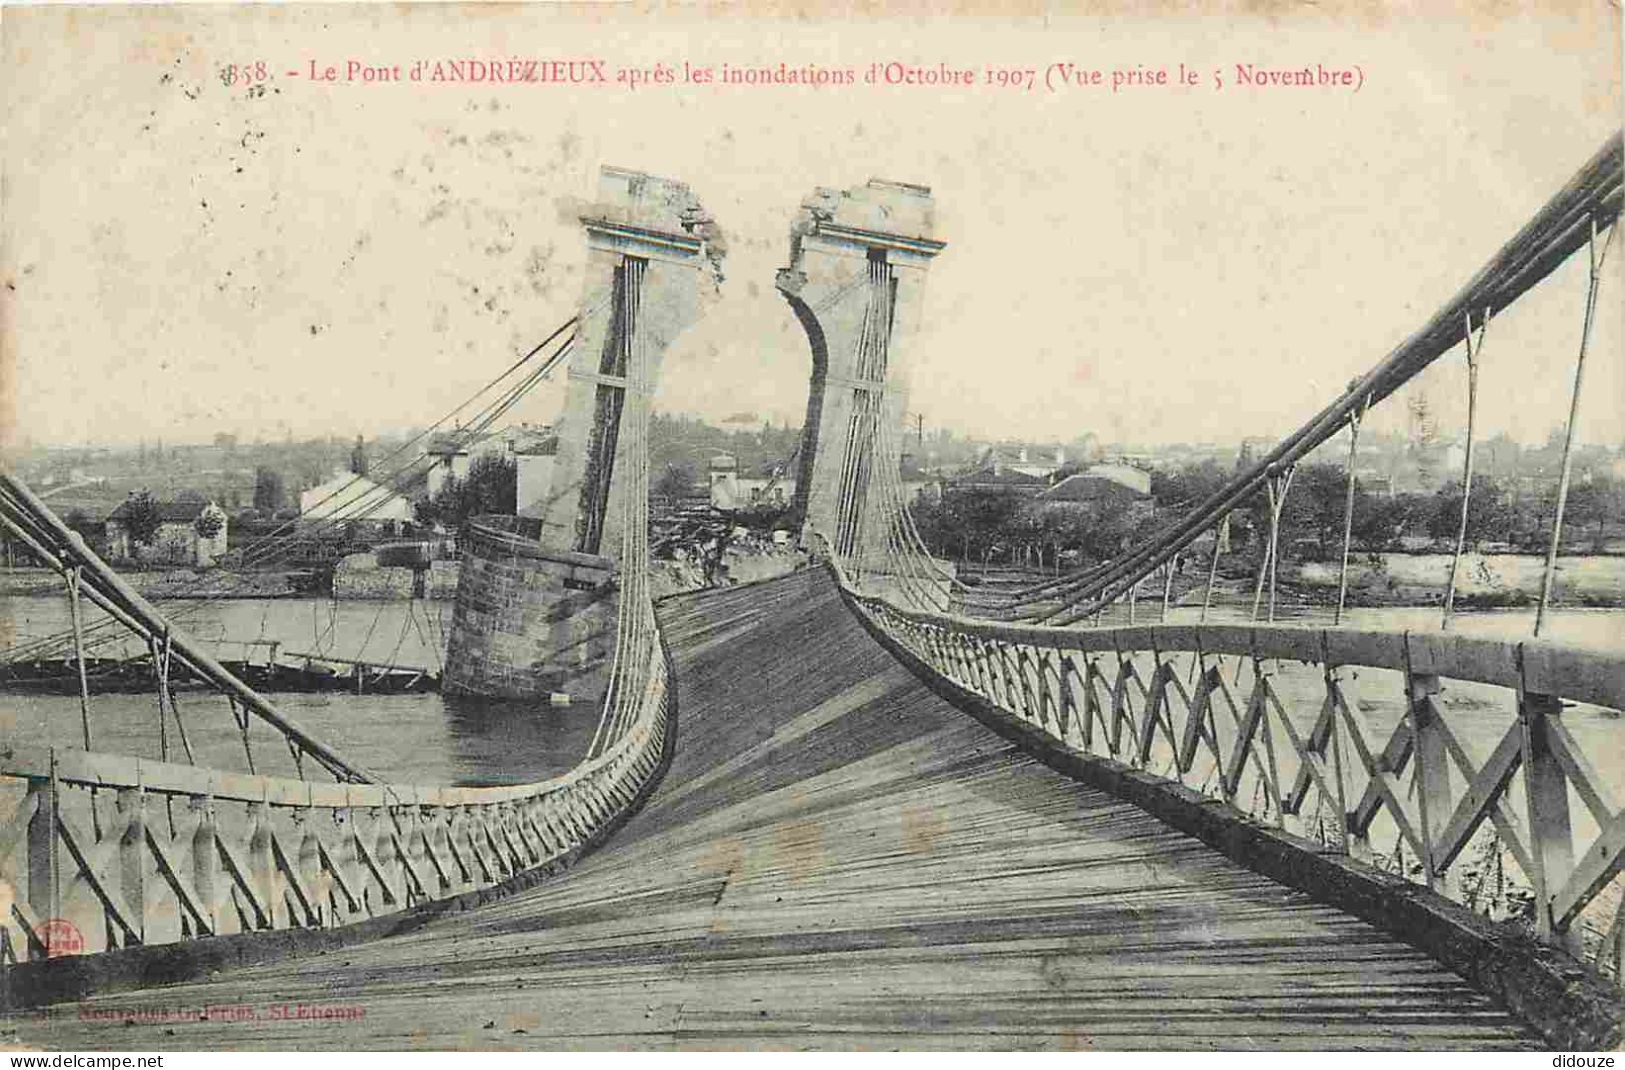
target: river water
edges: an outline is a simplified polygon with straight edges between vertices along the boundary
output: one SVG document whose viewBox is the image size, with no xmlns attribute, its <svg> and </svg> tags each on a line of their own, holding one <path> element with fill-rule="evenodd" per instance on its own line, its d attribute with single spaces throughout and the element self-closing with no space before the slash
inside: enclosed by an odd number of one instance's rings
<svg viewBox="0 0 1625 1070">
<path fill-rule="evenodd" d="M 516 783 L 552 776 L 577 764 L 588 745 L 600 711 L 592 700 L 559 707 L 546 703 L 475 700 L 431 694 L 361 696 L 335 693 L 272 695 L 287 715 L 358 763 L 390 780 L 423 784 Z M 183 628 L 223 658 L 242 658 L 245 640 L 277 641 L 283 653 L 313 651 L 332 656 L 438 669 L 452 606 L 442 602 L 335 602 L 324 598 L 169 603 L 165 608 Z M 92 695 L 90 717 L 93 747 L 100 750 L 159 758 L 156 700 L 152 695 Z M 79 700 L 72 696 L 8 695 L 0 731 L 29 743 L 76 747 L 84 745 Z M 199 763 L 240 770 L 246 765 L 243 746 L 224 699 L 208 691 L 186 691 L 176 699 Z M 1466 745 L 1480 756 L 1491 750 L 1513 715 L 1505 695 L 1453 683 L 1443 700 L 1459 709 Z M 1625 653 L 1625 610 L 1564 609 L 1548 615 L 1545 639 Z M 62 596 L 0 596 L 0 626 L 11 626 L 3 646 L 62 632 L 70 623 Z M 1570 729 L 1585 738 L 1597 764 L 1625 771 L 1625 725 L 1598 710 L 1573 716 Z M 1512 639 L 1529 637 L 1534 613 L 1526 609 L 1458 613 L 1453 629 L 1461 634 Z M 1403 714 L 1401 682 L 1370 671 L 1360 683 L 1361 703 L 1375 730 L 1386 732 Z M 1355 628 L 1438 630 L 1438 608 L 1349 609 L 1343 621 Z M 255 723 L 252 735 L 256 770 L 292 775 L 291 759 L 269 728 Z M 1289 679 L 1304 675 L 1294 720 L 1318 713 L 1317 676 L 1283 673 L 1282 689 L 1299 690 Z M 1282 622 L 1330 624 L 1330 611 L 1313 609 L 1277 614 Z M 137 654 L 138 644 L 118 637 L 93 652 Z M 1244 611 L 1217 605 L 1208 620 L 1246 619 Z M 1143 624 L 1156 620 L 1156 603 L 1140 603 L 1136 619 Z M 1198 611 L 1175 607 L 1169 621 L 1195 621 Z M 268 651 L 259 647 L 251 656 L 261 661 Z M 181 751 L 171 738 L 172 759 Z"/>
<path fill-rule="evenodd" d="M 423 784 L 520 784 L 564 772 L 579 762 L 588 746 L 600 712 L 595 701 L 560 707 L 546 702 L 505 702 L 426 694 L 362 696 L 330 693 L 269 695 L 286 715 L 358 764 L 390 781 Z M 218 658 L 241 659 L 246 640 L 277 641 L 282 653 L 305 652 L 438 670 L 452 611 L 450 603 L 417 601 L 339 602 L 324 599 L 179 601 L 162 606 L 182 629 L 204 642 Z M 96 750 L 158 758 L 160 749 L 156 700 L 152 694 L 93 694 L 89 721 Z M 246 768 L 245 750 L 224 698 L 210 691 L 192 690 L 178 693 L 177 704 L 199 764 L 239 771 Z M 83 729 L 77 696 L 5 695 L 0 732 L 28 743 L 82 748 Z M 13 629 L 0 645 L 12 646 L 29 638 L 57 634 L 70 626 L 63 596 L 0 596 L 0 625 Z M 251 742 L 256 771 L 295 775 L 292 759 L 270 727 L 251 722 Z M 89 633 L 117 637 L 92 649 L 93 654 L 138 654 L 142 648 L 120 630 Z M 184 760 L 170 725 L 171 760 Z M 264 661 L 268 647 L 253 649 L 252 660 Z M 103 619 L 91 609 L 87 629 Z"/>
</svg>

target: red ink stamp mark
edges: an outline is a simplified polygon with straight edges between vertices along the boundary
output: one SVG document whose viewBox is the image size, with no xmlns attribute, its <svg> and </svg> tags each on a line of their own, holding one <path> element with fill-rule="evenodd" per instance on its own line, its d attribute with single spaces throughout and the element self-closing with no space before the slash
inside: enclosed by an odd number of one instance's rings
<svg viewBox="0 0 1625 1070">
<path fill-rule="evenodd" d="M 42 923 L 38 935 L 44 947 L 47 958 L 79 954 L 84 951 L 84 938 L 77 926 L 69 920 L 61 918 L 49 918 Z"/>
</svg>

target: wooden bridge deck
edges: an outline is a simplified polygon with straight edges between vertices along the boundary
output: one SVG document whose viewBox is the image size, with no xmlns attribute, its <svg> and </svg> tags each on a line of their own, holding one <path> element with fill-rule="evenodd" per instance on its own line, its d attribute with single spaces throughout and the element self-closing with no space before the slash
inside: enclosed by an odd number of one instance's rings
<svg viewBox="0 0 1625 1070">
<path fill-rule="evenodd" d="M 860 629 L 823 575 L 801 574 L 772 584 L 672 603 L 662 613 L 680 672 L 680 747 L 662 787 L 613 840 L 565 876 L 529 892 L 377 943 L 225 974 L 183 986 L 108 997 L 9 1023 L 13 1042 L 75 1048 L 625 1047 L 1308 1048 L 1531 1047 L 1538 1041 L 1451 973 L 1365 924 L 1258 877 L 1125 804 L 1040 766 L 921 687 Z M 359 1018 L 275 1020 L 274 1007 L 301 1002 Z M 248 1004 L 257 1017 L 214 1011 L 208 1021 L 183 1020 L 201 1007 Z"/>
</svg>

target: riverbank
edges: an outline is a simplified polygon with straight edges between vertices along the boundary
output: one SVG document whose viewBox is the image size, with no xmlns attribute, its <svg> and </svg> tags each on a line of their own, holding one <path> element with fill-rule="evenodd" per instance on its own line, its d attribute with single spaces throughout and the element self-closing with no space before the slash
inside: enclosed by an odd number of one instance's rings
<svg viewBox="0 0 1625 1070">
<path fill-rule="evenodd" d="M 310 597 L 314 592 L 300 585 L 307 575 L 294 572 L 239 572 L 226 569 L 121 570 L 120 576 L 146 598 L 155 600 L 280 599 Z M 338 601 L 386 601 L 418 598 L 449 603 L 455 599 L 460 569 L 457 561 L 434 561 L 422 574 L 421 584 L 411 568 L 379 565 L 374 554 L 366 553 L 347 556 L 335 567 L 331 595 Z M 806 554 L 786 546 L 767 549 L 728 549 L 724 552 L 721 587 L 782 576 L 805 564 Z M 708 587 L 703 568 L 695 561 L 685 559 L 653 561 L 651 579 L 655 597 Z M 66 593 L 61 577 L 49 569 L 0 569 L 0 596 L 49 597 Z"/>
<path fill-rule="evenodd" d="M 250 599 L 299 597 L 303 592 L 297 582 L 304 574 L 293 572 L 240 572 L 223 569 L 119 570 L 120 577 L 142 595 L 150 599 Z M 45 596 L 65 593 L 64 581 L 55 571 L 37 568 L 0 569 L 0 595 L 23 596 Z"/>
<path fill-rule="evenodd" d="M 1347 605 L 1368 608 L 1440 606 L 1449 578 L 1450 554 L 1358 554 L 1350 560 Z M 309 596 L 299 585 L 306 576 L 298 573 L 179 569 L 120 572 L 145 597 L 156 599 L 271 599 Z M 455 599 L 459 567 L 456 561 L 436 561 L 426 570 L 419 590 L 412 568 L 379 566 L 371 553 L 348 556 L 334 571 L 332 597 L 341 601 L 406 600 L 415 597 L 448 602 Z M 1544 561 L 1539 555 L 1464 554 L 1458 571 L 1456 605 L 1461 610 L 1531 607 L 1538 601 Z M 1553 604 L 1578 608 L 1625 608 L 1625 556 L 1588 555 L 1559 558 L 1553 588 Z M 1338 562 L 1287 563 L 1277 577 L 1277 604 L 1328 606 L 1337 604 Z M 730 549 L 724 551 L 725 585 L 757 581 L 788 573 L 806 562 L 806 554 L 788 547 Z M 652 582 L 656 596 L 706 588 L 705 572 L 697 561 L 683 559 L 652 562 Z M 47 596 L 64 593 L 62 578 L 48 569 L 0 569 L 0 595 Z M 1250 561 L 1222 561 L 1216 603 L 1251 599 L 1255 575 Z M 1187 565 L 1175 583 L 1175 604 L 1200 604 L 1206 571 Z M 1017 578 L 1018 570 L 1000 569 L 989 586 L 1020 586 L 1051 576 L 1035 572 Z M 1141 597 L 1153 595 L 1148 584 Z M 978 574 L 973 564 L 966 578 Z"/>
<path fill-rule="evenodd" d="M 370 552 L 350 555 L 341 560 L 335 568 L 332 583 L 332 596 L 339 600 L 404 600 L 418 597 L 433 600 L 452 601 L 455 597 L 460 568 L 457 561 L 433 561 L 420 574 L 409 567 L 379 565 L 376 554 Z"/>
<path fill-rule="evenodd" d="M 1350 559 L 1347 605 L 1367 607 L 1429 606 L 1442 604 L 1449 583 L 1451 556 L 1447 554 L 1366 554 Z M 1539 600 L 1545 561 L 1538 555 L 1464 553 L 1457 570 L 1455 605 L 1460 608 L 1514 608 L 1535 605 Z M 1625 608 L 1625 557 L 1595 555 L 1558 558 L 1551 597 L 1554 604 L 1574 607 Z M 1340 564 L 1336 562 L 1307 562 L 1284 570 L 1278 579 L 1298 597 L 1315 604 L 1336 605 Z"/>
<path fill-rule="evenodd" d="M 1449 582 L 1451 555 L 1443 553 L 1360 553 L 1350 557 L 1346 606 L 1366 608 L 1424 608 L 1442 605 Z M 1470 553 L 1462 556 L 1457 575 L 1455 606 L 1462 610 L 1531 608 L 1538 603 L 1545 561 L 1538 554 Z M 1625 609 L 1625 555 L 1577 555 L 1558 558 L 1553 584 L 1551 604 L 1571 608 Z M 1286 561 L 1276 577 L 1277 606 L 1328 607 L 1337 605 L 1340 562 Z M 991 594 L 1012 594 L 1056 577 L 1050 570 L 957 563 L 960 577 L 967 584 Z M 1244 555 L 1222 557 L 1210 603 L 1217 605 L 1251 605 L 1257 580 L 1257 562 Z M 1200 606 L 1206 596 L 1207 559 L 1186 560 L 1173 581 L 1171 605 Z M 1161 600 L 1160 576 L 1145 581 L 1139 592 L 1140 600 Z"/>
</svg>

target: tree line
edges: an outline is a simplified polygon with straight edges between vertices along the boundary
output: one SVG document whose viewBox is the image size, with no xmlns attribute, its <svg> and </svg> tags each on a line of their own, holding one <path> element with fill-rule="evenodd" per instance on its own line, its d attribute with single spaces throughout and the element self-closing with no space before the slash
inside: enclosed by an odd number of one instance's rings
<svg viewBox="0 0 1625 1070">
<path fill-rule="evenodd" d="M 1060 567 L 1107 560 L 1174 523 L 1222 487 L 1233 475 L 1212 462 L 1152 473 L 1150 510 L 1076 509 L 1001 490 L 946 487 L 940 500 L 917 499 L 910 507 L 923 539 L 934 554 L 966 561 Z M 1460 520 L 1463 488 L 1459 479 L 1432 493 L 1375 494 L 1355 479 L 1350 547 L 1361 553 L 1453 545 Z M 1515 552 L 1541 552 L 1549 541 L 1556 496 L 1555 482 L 1531 491 L 1522 480 L 1474 476 L 1465 539 L 1470 550 L 1490 546 Z M 1348 485 L 1344 469 L 1334 464 L 1300 464 L 1282 506 L 1280 536 L 1283 553 L 1300 560 L 1331 560 L 1341 553 Z M 1571 552 L 1602 552 L 1625 518 L 1625 479 L 1594 473 L 1572 483 L 1565 510 L 1564 548 Z M 1231 513 L 1228 531 L 1230 551 L 1260 554 L 1270 526 L 1268 497 L 1261 490 Z"/>
</svg>

